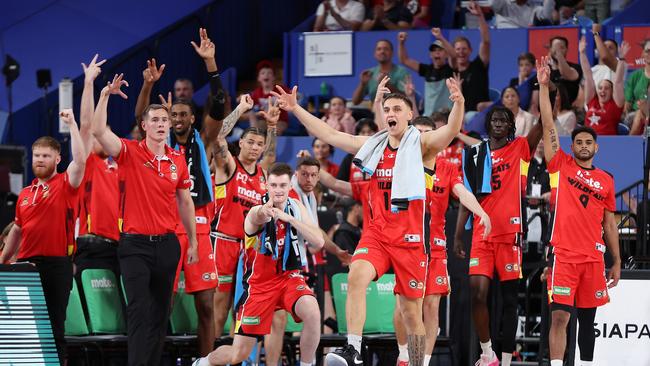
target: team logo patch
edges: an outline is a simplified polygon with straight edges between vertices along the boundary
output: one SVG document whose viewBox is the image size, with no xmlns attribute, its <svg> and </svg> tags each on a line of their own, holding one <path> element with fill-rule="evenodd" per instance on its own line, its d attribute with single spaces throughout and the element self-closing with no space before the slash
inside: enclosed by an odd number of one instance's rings
<svg viewBox="0 0 650 366">
<path fill-rule="evenodd" d="M 178 178 L 177 173 L 173 172 L 171 174 L 171 179 L 173 180 L 177 180 Z"/>
<path fill-rule="evenodd" d="M 304 285 L 300 285 L 296 287 L 296 289 L 297 291 L 301 291 L 305 290 L 306 287 Z"/>
<path fill-rule="evenodd" d="M 170 171 L 172 172 L 176 172 L 177 170 L 177 166 L 175 164 L 171 164 L 170 167 Z"/>
<path fill-rule="evenodd" d="M 571 289 L 570 287 L 566 287 L 554 286 L 553 289 L 553 294 L 557 295 L 561 295 L 568 296 L 571 294 Z"/>
<path fill-rule="evenodd" d="M 514 271 L 514 267 L 513 264 L 506 264 L 505 266 L 505 270 L 508 272 L 510 272 Z"/>
<path fill-rule="evenodd" d="M 604 244 L 600 243 L 597 242 L 595 248 L 596 250 L 601 252 L 604 253 L 606 252 L 606 246 Z"/>
<path fill-rule="evenodd" d="M 413 279 L 409 281 L 409 287 L 413 289 L 416 289 L 418 285 L 418 282 Z"/>
<path fill-rule="evenodd" d="M 479 264 L 479 258 L 470 258 L 469 265 L 471 267 L 478 266 Z"/>
<path fill-rule="evenodd" d="M 242 324 L 245 325 L 259 325 L 260 323 L 260 317 L 258 316 L 254 317 L 244 316 L 242 319 Z"/>
<path fill-rule="evenodd" d="M 212 272 L 214 273 L 210 273 L 210 279 L 212 280 L 216 280 L 217 278 L 217 277 L 216 273 Z"/>
<path fill-rule="evenodd" d="M 29 202 L 28 198 L 24 198 L 21 202 L 21 206 L 24 206 L 28 204 Z"/>
<path fill-rule="evenodd" d="M 521 223 L 521 221 L 520 217 L 512 217 L 510 218 L 510 222 L 511 224 L 515 224 L 517 225 Z"/>
<path fill-rule="evenodd" d="M 599 290 L 595 292 L 595 297 L 596 299 L 600 299 L 606 296 L 606 291 L 602 290 Z"/>
<path fill-rule="evenodd" d="M 405 234 L 404 239 L 405 242 L 420 242 L 421 240 L 420 235 L 416 234 Z"/>
<path fill-rule="evenodd" d="M 210 281 L 211 278 L 210 273 L 203 273 L 202 276 L 202 280 L 205 281 Z"/>
<path fill-rule="evenodd" d="M 219 283 L 232 283 L 232 275 L 226 275 L 222 276 L 218 276 L 218 279 Z"/>
<path fill-rule="evenodd" d="M 356 250 L 355 251 L 353 255 L 362 254 L 368 254 L 368 248 L 360 248 Z"/>
<path fill-rule="evenodd" d="M 422 290 L 424 288 L 424 284 L 422 282 L 418 282 L 417 286 L 417 290 L 418 289 Z"/>
<path fill-rule="evenodd" d="M 425 261 L 421 261 L 420 264 L 420 266 L 424 268 L 426 266 L 426 262 Z"/>
<path fill-rule="evenodd" d="M 436 277 L 436 284 L 441 285 L 443 285 L 446 281 L 445 277 L 441 276 L 437 276 L 439 277 Z"/>
</svg>

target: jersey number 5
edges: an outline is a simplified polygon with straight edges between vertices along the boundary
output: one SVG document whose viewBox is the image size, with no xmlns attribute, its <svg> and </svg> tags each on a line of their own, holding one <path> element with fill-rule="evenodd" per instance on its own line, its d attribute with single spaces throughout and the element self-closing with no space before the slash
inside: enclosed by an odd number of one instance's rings
<svg viewBox="0 0 650 366">
<path fill-rule="evenodd" d="M 496 174 L 494 175 L 492 175 L 492 190 L 498 190 L 501 188 L 501 184 L 500 175 Z"/>
</svg>

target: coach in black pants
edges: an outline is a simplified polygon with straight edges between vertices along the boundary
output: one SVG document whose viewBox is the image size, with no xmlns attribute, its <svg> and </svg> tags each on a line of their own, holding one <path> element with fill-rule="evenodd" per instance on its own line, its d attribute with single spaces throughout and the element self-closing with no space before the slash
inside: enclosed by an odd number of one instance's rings
<svg viewBox="0 0 650 366">
<path fill-rule="evenodd" d="M 71 110 L 63 110 L 60 118 L 70 127 L 71 145 L 73 159 L 62 174 L 57 173 L 56 168 L 61 159 L 60 155 L 61 147 L 55 139 L 47 136 L 37 139 L 32 146 L 32 167 L 35 178 L 32 184 L 22 190 L 17 201 L 14 225 L 6 238 L 6 246 L 0 257 L 0 263 L 7 263 L 18 250 L 18 262 L 29 262 L 35 264 L 39 272 L 57 349 L 61 363 L 65 364 L 65 323 L 67 306 L 72 283 L 72 264 L 69 256 L 74 253 L 74 232 L 75 210 L 78 204 L 78 192 L 82 181 L 86 157 L 78 128 Z"/>
<path fill-rule="evenodd" d="M 197 261 L 197 246 L 195 225 L 194 206 L 189 190 L 191 182 L 184 156 L 166 145 L 170 129 L 169 115 L 165 106 L 155 104 L 149 105 L 144 111 L 141 124 L 146 134 L 145 141 L 120 140 L 113 132 L 106 128 L 106 113 L 109 94 L 120 93 L 119 88 L 125 82 L 117 75 L 102 91 L 93 117 L 92 132 L 107 154 L 115 158 L 124 181 L 120 191 L 122 203 L 120 216 L 123 220 L 118 253 L 127 300 L 128 362 L 130 366 L 159 365 L 167 326 L 175 273 L 180 255 L 180 246 L 174 233 L 180 219 L 188 234 L 189 242 L 187 257 L 191 265 Z"/>
</svg>

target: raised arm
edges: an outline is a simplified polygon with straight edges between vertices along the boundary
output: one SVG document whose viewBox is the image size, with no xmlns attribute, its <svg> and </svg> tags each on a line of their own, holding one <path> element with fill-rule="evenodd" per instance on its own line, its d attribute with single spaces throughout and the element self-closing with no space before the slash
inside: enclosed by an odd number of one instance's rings
<svg viewBox="0 0 650 366">
<path fill-rule="evenodd" d="M 93 135 L 102 146 L 105 152 L 111 156 L 116 157 L 118 156 L 121 150 L 121 142 L 118 136 L 106 127 L 107 111 L 108 99 L 111 94 L 119 94 L 126 100 L 126 96 L 120 89 L 122 85 L 128 86 L 128 82 L 123 79 L 123 74 L 118 75 L 116 74 L 112 82 L 110 82 L 102 90 L 95 111 L 93 115 L 92 130 Z"/>
<path fill-rule="evenodd" d="M 619 47 L 619 60 L 617 64 L 616 69 L 615 75 L 613 83 L 613 99 L 618 107 L 623 107 L 625 103 L 624 79 L 627 71 L 627 62 L 625 61 L 625 57 L 630 49 L 630 45 L 624 40 Z"/>
<path fill-rule="evenodd" d="M 150 95 L 154 85 L 161 77 L 165 68 L 165 63 L 158 67 L 157 68 L 156 61 L 153 57 L 151 60 L 147 60 L 147 68 L 143 72 L 143 84 L 137 99 L 134 114 L 135 112 L 135 118 L 138 123 L 142 120 L 142 115 L 147 106 L 150 104 Z"/>
<path fill-rule="evenodd" d="M 537 77 L 540 88 L 540 107 L 541 121 L 543 128 L 544 154 L 546 162 L 550 162 L 560 148 L 559 144 L 559 140 L 553 116 L 552 108 L 549 93 L 550 73 L 550 69 L 548 65 L 548 57 L 542 56 L 540 60 L 536 61 Z"/>
<path fill-rule="evenodd" d="M 377 90 L 373 104 L 374 121 L 380 131 L 387 128 L 384 116 L 383 108 L 382 104 L 384 95 L 391 92 L 387 85 L 391 79 L 387 76 L 385 76 L 378 85 Z"/>
<path fill-rule="evenodd" d="M 586 52 L 586 40 L 584 36 L 580 38 L 579 47 L 579 53 L 580 63 L 584 78 L 584 84 L 585 104 L 588 104 L 593 98 L 596 92 L 596 86 L 595 86 L 590 64 Z"/>
<path fill-rule="evenodd" d="M 80 186 L 83 179 L 87 155 L 85 151 L 84 144 L 79 131 L 72 109 L 65 109 L 60 112 L 60 116 L 64 123 L 68 126 L 70 131 L 72 159 L 68 166 L 66 171 L 68 176 L 70 185 L 74 188 L 76 188 Z"/>
<path fill-rule="evenodd" d="M 571 81 L 577 81 L 580 76 L 578 72 L 572 67 L 568 63 L 564 55 L 560 52 L 554 52 L 554 56 L 557 61 L 557 65 L 561 75 L 563 79 Z"/>
<path fill-rule="evenodd" d="M 594 39 L 595 44 L 599 55 L 604 64 L 612 70 L 616 70 L 618 61 L 614 55 L 612 55 L 606 47 L 600 33 L 602 29 L 601 25 L 597 23 L 592 23 L 592 31 Z"/>
<path fill-rule="evenodd" d="M 452 109 L 448 118 L 448 123 L 438 129 L 421 134 L 421 141 L 423 161 L 427 161 L 432 159 L 442 150 L 446 148 L 453 139 L 461 131 L 464 115 L 464 98 L 461 92 L 459 81 L 453 78 L 447 78 L 446 83 L 450 93 L 450 99 L 453 103 Z"/>
<path fill-rule="evenodd" d="M 460 132 L 456 137 L 466 145 L 473 145 L 477 144 L 481 142 L 481 140 L 470 136 L 464 133 Z"/>
<path fill-rule="evenodd" d="M 336 178 L 323 169 L 320 169 L 319 174 L 319 180 L 325 187 L 334 191 L 341 194 L 348 196 L 352 196 L 353 195 L 351 183 L 346 181 L 340 180 Z"/>
<path fill-rule="evenodd" d="M 479 224 L 484 227 L 483 235 L 483 239 L 487 238 L 491 230 L 491 222 L 489 217 L 483 209 L 474 195 L 461 183 L 458 183 L 453 186 L 452 192 L 458 197 L 461 204 L 475 215 L 480 218 Z"/>
<path fill-rule="evenodd" d="M 224 119 L 223 124 L 214 145 L 213 159 L 213 163 L 215 174 L 215 182 L 220 183 L 226 181 L 235 170 L 235 161 L 228 149 L 226 138 L 243 113 L 245 113 L 252 108 L 254 103 L 251 97 L 247 94 L 240 96 L 240 104 Z"/>
<path fill-rule="evenodd" d="M 456 55 L 455 50 L 453 46 L 444 36 L 440 28 L 432 28 L 431 31 L 432 35 L 438 40 L 440 40 L 444 48 L 448 55 L 448 59 L 449 65 L 455 68 L 456 64 Z"/>
<path fill-rule="evenodd" d="M 620 278 L 621 268 L 621 264 L 618 227 L 616 221 L 615 216 L 613 212 L 605 209 L 604 212 L 603 224 L 604 238 L 608 249 L 612 257 L 613 263 L 607 275 L 608 285 L 608 289 L 616 286 Z"/>
<path fill-rule="evenodd" d="M 398 32 L 398 54 L 399 62 L 409 68 L 417 72 L 419 69 L 420 64 L 416 59 L 409 58 L 408 53 L 406 49 L 405 43 L 408 35 L 406 32 Z"/>
<path fill-rule="evenodd" d="M 296 98 L 297 92 L 297 86 L 293 87 L 290 93 L 286 93 L 281 87 L 276 86 L 278 92 L 273 91 L 271 92 L 278 100 L 280 108 L 293 113 L 307 129 L 310 134 L 327 143 L 343 150 L 349 153 L 355 154 L 369 137 L 361 136 L 355 136 L 338 131 L 311 114 L 299 105 Z"/>
<path fill-rule="evenodd" d="M 82 93 L 80 111 L 80 125 L 79 130 L 81 138 L 83 142 L 86 155 L 90 154 L 92 150 L 92 120 L 95 106 L 94 101 L 94 82 L 99 74 L 101 73 L 101 67 L 106 61 L 105 59 L 97 63 L 98 54 L 97 53 L 88 65 L 84 63 L 81 64 L 84 72 L 84 85 Z"/>
<path fill-rule="evenodd" d="M 471 1 L 468 7 L 470 13 L 478 17 L 479 23 L 479 29 L 481 37 L 481 41 L 479 51 L 479 56 L 482 61 L 485 65 L 488 65 L 490 60 L 490 38 L 489 27 L 485 19 L 485 17 L 479 5 L 475 2 Z"/>
<path fill-rule="evenodd" d="M 266 145 L 260 165 L 266 172 L 276 160 L 277 130 L 277 125 L 280 115 L 280 110 L 277 106 L 277 100 L 272 100 L 268 105 L 267 111 L 261 111 L 257 113 L 261 115 L 261 117 L 267 121 L 266 140 Z"/>
<path fill-rule="evenodd" d="M 360 76 L 360 81 L 357 86 L 353 92 L 352 98 L 352 102 L 355 106 L 362 102 L 366 92 L 367 85 L 370 80 L 372 75 L 370 70 L 364 70 Z"/>
</svg>

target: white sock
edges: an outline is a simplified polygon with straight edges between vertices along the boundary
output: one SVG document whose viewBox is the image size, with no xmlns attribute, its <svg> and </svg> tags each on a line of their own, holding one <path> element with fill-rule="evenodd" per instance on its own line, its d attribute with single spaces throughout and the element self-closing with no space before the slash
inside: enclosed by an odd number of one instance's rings
<svg viewBox="0 0 650 366">
<path fill-rule="evenodd" d="M 358 353 L 361 353 L 362 336 L 351 334 L 347 334 L 347 343 L 353 346 Z"/>
<path fill-rule="evenodd" d="M 400 361 L 408 362 L 409 360 L 408 348 L 408 344 L 404 344 L 402 345 L 398 344 L 398 348 L 399 352 L 398 359 Z"/>
<path fill-rule="evenodd" d="M 551 360 L 551 365 L 549 366 L 563 366 L 563 360 Z"/>
<path fill-rule="evenodd" d="M 508 353 L 502 352 L 501 366 L 509 366 L 511 365 L 512 357 L 513 356 L 512 353 Z"/>
<path fill-rule="evenodd" d="M 300 366 L 312 366 L 312 363 L 308 362 L 306 362 L 300 361 Z"/>
<path fill-rule="evenodd" d="M 587 361 L 581 360 L 581 366 L 591 366 L 593 365 L 593 361 Z"/>
<path fill-rule="evenodd" d="M 201 357 L 199 361 L 198 366 L 211 366 L 211 365 L 208 360 L 208 357 Z"/>
<path fill-rule="evenodd" d="M 493 355 L 492 345 L 491 340 L 487 340 L 489 341 L 485 342 L 486 343 L 480 342 L 480 345 L 482 350 L 482 354 L 485 355 L 492 357 Z"/>
<path fill-rule="evenodd" d="M 429 366 L 430 362 L 432 356 L 430 355 L 426 355 L 425 353 L 424 360 L 424 365 L 422 366 Z"/>
</svg>

